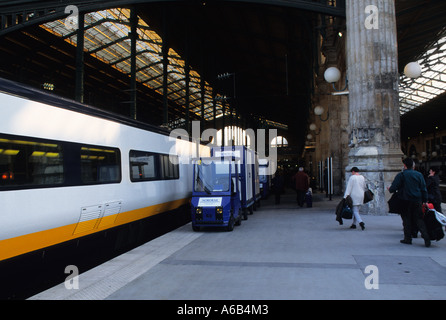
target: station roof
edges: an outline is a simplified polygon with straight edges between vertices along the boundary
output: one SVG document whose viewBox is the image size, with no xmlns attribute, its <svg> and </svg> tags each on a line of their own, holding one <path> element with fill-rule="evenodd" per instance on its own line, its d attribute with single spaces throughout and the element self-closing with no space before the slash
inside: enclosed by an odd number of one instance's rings
<svg viewBox="0 0 446 320">
<path fill-rule="evenodd" d="M 422 133 L 431 133 L 440 129 L 445 130 L 446 108 L 446 25 L 444 16 L 446 12 L 446 1 L 440 0 L 396 0 L 396 10 L 397 14 L 399 67 L 401 76 L 400 81 L 400 106 L 402 135 L 403 139 L 416 136 Z M 409 79 L 403 75 L 405 64 L 416 60 L 422 68 L 422 76 L 417 79 Z"/>
<path fill-rule="evenodd" d="M 168 92 L 170 113 L 169 118 L 174 121 L 184 118 L 184 69 L 187 59 L 191 69 L 190 99 L 192 119 L 199 119 L 203 101 L 205 120 L 213 120 L 212 103 L 213 92 L 219 92 L 215 117 L 229 112 L 228 102 L 236 95 L 235 108 L 246 118 L 262 119 L 271 126 L 286 129 L 295 137 L 305 137 L 312 85 L 314 61 L 317 53 L 314 34 L 318 32 L 317 18 L 319 13 L 335 15 L 342 26 L 342 9 L 335 6 L 336 1 L 327 1 L 325 6 L 321 1 L 260 1 L 101 1 L 70 1 L 88 8 L 97 8 L 86 15 L 85 49 L 89 56 L 86 60 L 87 69 L 86 90 L 94 91 L 100 84 L 106 96 L 113 94 L 123 101 L 120 107 L 113 107 L 112 112 L 125 107 L 125 88 L 130 70 L 129 5 L 137 6 L 139 19 L 137 70 L 138 90 L 150 96 L 151 102 L 143 100 L 138 103 L 148 106 L 147 119 L 157 119 L 162 105 L 162 50 L 163 38 L 167 39 L 169 45 Z M 430 112 L 428 118 L 437 115 L 439 106 L 444 104 L 444 69 L 433 70 L 444 64 L 444 47 L 442 37 L 445 27 L 446 0 L 396 0 L 398 36 L 399 68 L 401 72 L 408 62 L 416 60 L 428 62 L 423 80 L 411 81 L 401 77 L 401 97 L 402 127 L 412 127 L 415 120 L 420 124 L 419 112 Z M 0 45 L 0 56 L 9 58 L 16 69 L 1 63 L 0 72 L 12 76 L 15 70 L 20 70 L 22 78 L 59 79 L 57 86 L 67 94 L 72 91 L 74 72 L 72 48 L 76 42 L 76 34 L 67 27 L 64 18 L 47 21 L 7 34 Z M 32 15 L 25 10 L 36 7 L 37 1 L 3 1 L 0 5 L 0 12 L 19 5 L 24 15 Z M 50 7 L 60 1 L 40 1 L 40 6 Z M 14 57 L 14 52 L 20 52 L 27 57 Z M 290 138 L 290 144 L 304 143 Z M 5 26 L 5 15 L 1 24 Z M 205 93 L 202 97 L 202 85 Z"/>
<path fill-rule="evenodd" d="M 131 31 L 130 24 L 130 10 L 125 8 L 114 8 L 92 12 L 85 15 L 84 51 L 124 74 L 130 75 L 131 69 L 131 41 L 129 35 Z M 136 74 L 137 81 L 163 96 L 163 56 L 162 51 L 163 41 L 160 35 L 142 19 L 138 18 L 138 27 L 137 56 L 136 63 L 137 67 Z M 185 105 L 185 60 L 174 49 L 170 48 L 168 54 L 168 99 L 180 105 Z M 64 19 L 60 19 L 40 25 L 41 27 L 75 46 L 77 42 L 77 29 Z M 199 115 L 201 110 L 201 76 L 194 70 L 190 70 L 190 111 Z M 212 92 L 208 82 L 204 80 L 205 119 L 209 121 L 212 117 Z M 220 102 L 216 116 L 222 116 L 222 107 Z"/>
</svg>

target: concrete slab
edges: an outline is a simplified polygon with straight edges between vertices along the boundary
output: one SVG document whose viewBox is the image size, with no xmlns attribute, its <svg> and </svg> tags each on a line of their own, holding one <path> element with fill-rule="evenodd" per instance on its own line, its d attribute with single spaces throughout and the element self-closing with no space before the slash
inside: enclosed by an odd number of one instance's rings
<svg viewBox="0 0 446 320">
<path fill-rule="evenodd" d="M 382 216 L 362 216 L 366 226 L 365 230 L 349 228 L 351 221 L 346 220 L 341 227 L 335 220 L 334 210 L 340 198 L 329 202 L 323 195 L 315 196 L 313 208 L 297 208 L 294 194 L 288 193 L 283 197 L 281 205 L 273 205 L 273 199 L 262 202 L 262 207 L 232 232 L 209 230 L 195 232 L 187 225 L 81 275 L 79 279 L 80 289 L 70 294 L 60 294 L 64 291 L 62 283 L 56 296 L 57 287 L 34 297 L 34 299 L 139 299 L 214 300 L 286 300 L 309 299 L 446 299 L 446 254 L 446 241 L 433 242 L 431 248 L 426 248 L 422 239 L 413 239 L 413 245 L 403 245 L 398 242 L 403 237 L 401 219 L 398 215 Z M 377 265 L 379 272 L 379 289 L 367 289 L 366 283 L 369 275 L 364 269 L 369 265 Z M 95 296 L 88 292 L 100 292 Z M 99 274 L 102 278 L 91 279 Z"/>
<path fill-rule="evenodd" d="M 438 286 L 446 286 L 446 268 L 439 264 L 430 257 L 416 256 L 382 256 L 376 255 L 374 256 L 354 256 L 360 267 L 363 271 L 369 265 L 374 265 L 378 267 L 379 273 L 379 282 L 382 284 L 400 284 L 415 285 Z"/>
</svg>

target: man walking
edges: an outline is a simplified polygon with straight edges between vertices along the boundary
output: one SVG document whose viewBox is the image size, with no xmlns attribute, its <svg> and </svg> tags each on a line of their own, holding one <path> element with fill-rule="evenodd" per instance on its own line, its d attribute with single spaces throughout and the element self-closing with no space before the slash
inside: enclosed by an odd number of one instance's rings
<svg viewBox="0 0 446 320">
<path fill-rule="evenodd" d="M 423 203 L 427 205 L 428 196 L 425 181 L 423 175 L 413 169 L 413 161 L 410 157 L 403 160 L 404 168 L 404 172 L 398 173 L 389 189 L 389 193 L 402 192 L 402 198 L 405 203 L 405 207 L 401 215 L 403 221 L 404 233 L 404 239 L 399 242 L 404 244 L 412 244 L 412 224 L 415 223 L 424 239 L 425 245 L 427 248 L 431 245 L 430 237 L 423 219 L 422 207 Z"/>
<path fill-rule="evenodd" d="M 298 172 L 294 175 L 293 180 L 295 184 L 297 196 L 297 200 L 299 207 L 303 207 L 306 192 L 308 191 L 309 185 L 309 179 L 308 175 L 304 172 L 304 168 L 300 167 Z"/>
</svg>

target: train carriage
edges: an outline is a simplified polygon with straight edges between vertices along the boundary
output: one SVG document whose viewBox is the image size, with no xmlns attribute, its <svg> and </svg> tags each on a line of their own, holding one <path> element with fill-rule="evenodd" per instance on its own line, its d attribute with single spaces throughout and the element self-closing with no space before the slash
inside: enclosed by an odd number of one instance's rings
<svg viewBox="0 0 446 320">
<path fill-rule="evenodd" d="M 0 88 L 0 267 L 17 257 L 91 235 L 167 213 L 178 214 L 178 208 L 187 207 L 191 197 L 192 173 L 189 160 L 197 148 L 189 140 L 172 138 L 166 131 L 102 111 L 70 100 L 57 97 L 1 79 Z M 200 146 L 201 152 L 206 156 L 206 147 Z M 184 209 L 184 217 L 188 216 L 188 210 Z M 111 243 L 111 247 L 117 247 L 116 243 Z M 170 216 L 165 223 L 172 221 Z"/>
</svg>

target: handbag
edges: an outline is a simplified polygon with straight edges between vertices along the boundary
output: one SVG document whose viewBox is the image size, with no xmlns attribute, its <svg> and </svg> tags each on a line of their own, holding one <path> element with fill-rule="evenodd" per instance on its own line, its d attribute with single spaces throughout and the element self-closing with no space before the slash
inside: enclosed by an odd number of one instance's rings
<svg viewBox="0 0 446 320">
<path fill-rule="evenodd" d="M 396 213 L 400 214 L 403 212 L 404 204 L 404 200 L 403 200 L 398 196 L 398 192 L 394 192 L 391 197 L 388 201 L 389 211 L 389 213 Z"/>
<path fill-rule="evenodd" d="M 400 194 L 402 195 L 404 191 L 404 183 L 405 185 L 404 173 L 402 173 L 402 185 L 397 192 L 394 192 L 391 197 L 388 201 L 389 211 L 389 213 L 395 213 L 402 214 L 405 208 L 406 201 L 402 199 L 401 200 Z"/>
<path fill-rule="evenodd" d="M 374 196 L 373 192 L 367 187 L 369 186 L 366 186 L 366 190 L 364 192 L 364 198 L 363 202 L 364 204 L 369 202 L 373 200 Z"/>
<path fill-rule="evenodd" d="M 347 205 L 346 204 L 342 210 L 341 217 L 344 219 L 352 219 L 353 215 L 352 209 Z"/>
</svg>

